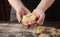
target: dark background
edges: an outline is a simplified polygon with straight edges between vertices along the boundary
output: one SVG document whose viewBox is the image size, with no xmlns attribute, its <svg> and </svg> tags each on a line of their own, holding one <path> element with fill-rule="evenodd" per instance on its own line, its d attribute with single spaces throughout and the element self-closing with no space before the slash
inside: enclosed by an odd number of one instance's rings
<svg viewBox="0 0 60 37">
<path fill-rule="evenodd" d="M 0 0 L 0 21 L 9 21 L 10 15 L 10 6 L 8 2 L 8 0 Z"/>
<path fill-rule="evenodd" d="M 55 0 L 54 4 L 46 11 L 46 21 L 60 21 L 60 0 Z M 8 4 L 8 0 L 0 0 L 0 21 L 9 21 L 10 17 L 10 13 L 11 7 L 9 3 Z"/>
</svg>

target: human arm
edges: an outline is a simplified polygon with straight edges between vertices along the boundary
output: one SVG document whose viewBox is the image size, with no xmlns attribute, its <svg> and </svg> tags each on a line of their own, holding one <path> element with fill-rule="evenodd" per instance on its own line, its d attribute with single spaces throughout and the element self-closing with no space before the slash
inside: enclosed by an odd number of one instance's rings
<svg viewBox="0 0 60 37">
<path fill-rule="evenodd" d="M 45 15 L 45 11 L 53 4 L 55 0 L 41 0 L 41 1 L 38 5 L 33 11 L 33 12 L 36 16 L 38 19 L 36 22 L 40 25 L 42 25 L 44 23 Z"/>
<path fill-rule="evenodd" d="M 22 0 L 8 0 L 8 1 L 13 8 L 15 9 L 16 13 L 16 15 L 18 22 L 21 22 L 21 17 L 22 15 L 30 12 L 23 4 L 21 1 Z"/>
<path fill-rule="evenodd" d="M 41 2 L 39 3 L 37 7 L 39 9 L 43 9 L 41 10 L 45 11 L 53 4 L 55 0 L 41 0 Z"/>
</svg>

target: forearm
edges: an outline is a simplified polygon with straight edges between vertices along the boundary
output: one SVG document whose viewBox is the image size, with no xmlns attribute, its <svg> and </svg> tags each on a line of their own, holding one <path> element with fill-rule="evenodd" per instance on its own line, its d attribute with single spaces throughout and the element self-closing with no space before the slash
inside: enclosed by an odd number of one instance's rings
<svg viewBox="0 0 60 37">
<path fill-rule="evenodd" d="M 55 0 L 41 0 L 41 1 L 37 7 L 37 8 L 41 9 L 45 11 L 52 5 Z"/>
<path fill-rule="evenodd" d="M 21 2 L 21 0 L 8 0 L 8 1 L 13 8 L 17 11 L 20 10 L 23 5 Z"/>
</svg>

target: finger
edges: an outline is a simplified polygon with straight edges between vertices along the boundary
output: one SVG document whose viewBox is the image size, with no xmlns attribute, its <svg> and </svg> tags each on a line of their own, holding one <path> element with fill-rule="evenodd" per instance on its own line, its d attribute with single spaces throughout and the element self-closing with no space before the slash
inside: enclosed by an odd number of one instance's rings
<svg viewBox="0 0 60 37">
<path fill-rule="evenodd" d="M 24 23 L 23 25 L 28 25 L 28 23 Z"/>
<path fill-rule="evenodd" d="M 29 28 L 33 28 L 36 27 L 36 22 L 34 21 L 32 21 L 28 24 L 30 25 Z"/>
<path fill-rule="evenodd" d="M 31 23 L 33 22 L 28 22 L 29 25 L 33 24 Z"/>
<path fill-rule="evenodd" d="M 24 28 L 27 29 L 29 28 L 29 25 L 24 25 Z"/>
<path fill-rule="evenodd" d="M 17 19 L 20 24 L 21 21 L 21 17 L 20 13 L 17 12 L 16 15 Z"/>
<path fill-rule="evenodd" d="M 34 10 L 33 13 L 34 14 L 36 18 L 38 18 L 40 14 L 40 12 Z"/>
<path fill-rule="evenodd" d="M 29 25 L 28 23 L 25 23 L 23 24 L 25 29 L 28 29 Z"/>
<path fill-rule="evenodd" d="M 29 26 L 31 27 L 28 28 L 33 28 L 38 26 L 36 23 Z"/>
<path fill-rule="evenodd" d="M 41 19 L 38 24 L 39 25 L 43 25 L 44 21 L 44 19 Z"/>
<path fill-rule="evenodd" d="M 44 21 L 45 18 L 46 17 L 41 15 L 38 20 L 37 23 L 40 25 L 42 25 Z"/>
<path fill-rule="evenodd" d="M 31 21 L 27 23 L 30 25 L 31 25 L 37 22 L 35 22 L 35 21 Z"/>
</svg>

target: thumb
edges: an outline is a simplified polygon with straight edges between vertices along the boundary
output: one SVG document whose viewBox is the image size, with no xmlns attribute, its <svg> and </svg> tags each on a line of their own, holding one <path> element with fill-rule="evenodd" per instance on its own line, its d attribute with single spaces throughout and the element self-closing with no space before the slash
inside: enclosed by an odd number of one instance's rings
<svg viewBox="0 0 60 37">
<path fill-rule="evenodd" d="M 44 16 L 40 16 L 38 19 L 37 23 L 38 25 L 42 25 L 44 21 L 45 16 L 44 18 Z"/>
<path fill-rule="evenodd" d="M 21 15 L 18 11 L 16 14 L 17 19 L 20 24 L 21 21 Z"/>
</svg>

